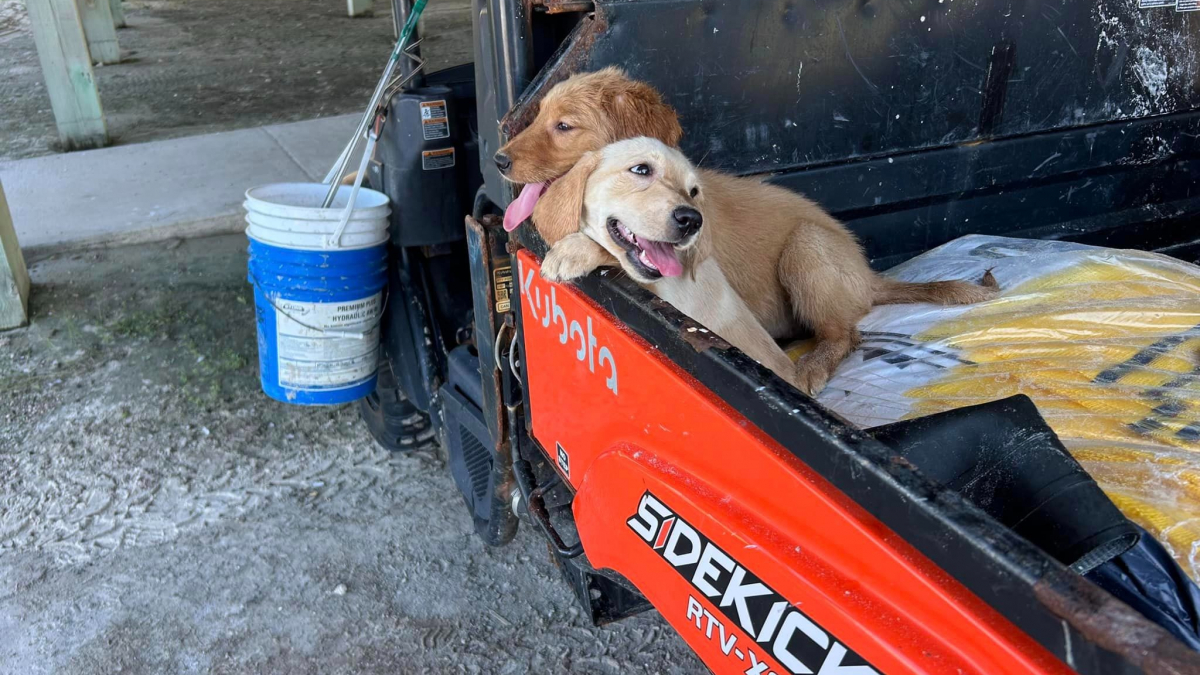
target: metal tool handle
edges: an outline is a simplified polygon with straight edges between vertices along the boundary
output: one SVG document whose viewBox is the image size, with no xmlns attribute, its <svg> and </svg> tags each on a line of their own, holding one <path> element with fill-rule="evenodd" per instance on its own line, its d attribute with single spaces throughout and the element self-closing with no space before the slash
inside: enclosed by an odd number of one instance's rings
<svg viewBox="0 0 1200 675">
<path fill-rule="evenodd" d="M 365 133 L 379 106 L 400 58 L 404 54 L 415 28 L 428 0 L 416 0 L 380 79 L 373 93 L 369 104 L 355 132 L 330 171 L 322 182 L 331 185 L 321 207 L 328 209 L 335 196 L 343 173 L 357 140 Z"/>
<path fill-rule="evenodd" d="M 326 241 L 326 247 L 333 249 L 339 248 L 341 238 L 353 214 L 358 195 L 365 177 L 367 165 L 379 136 L 385 117 L 382 110 L 377 114 L 375 123 L 367 135 L 367 140 L 355 180 L 351 189 L 339 223 L 335 230 Z M 339 185 L 334 183 L 335 193 Z"/>
</svg>

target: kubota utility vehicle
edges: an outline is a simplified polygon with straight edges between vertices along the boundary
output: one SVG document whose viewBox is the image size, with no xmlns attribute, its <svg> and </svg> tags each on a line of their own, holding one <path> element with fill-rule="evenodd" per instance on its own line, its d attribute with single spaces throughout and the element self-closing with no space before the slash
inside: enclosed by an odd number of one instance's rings
<svg viewBox="0 0 1200 675">
<path fill-rule="evenodd" d="M 1200 255 L 1200 16 L 1192 0 L 945 0 L 472 0 L 475 64 L 427 75 L 394 97 L 367 179 L 393 199 L 392 254 L 380 389 L 362 403 L 362 414 L 380 443 L 401 450 L 436 432 L 480 537 L 492 546 L 507 544 L 522 521 L 544 534 L 567 580 L 597 626 L 654 607 L 714 672 L 841 675 L 921 673 L 1200 673 L 1200 655 L 960 494 L 930 478 L 931 470 L 897 448 L 913 439 L 938 438 L 939 452 L 974 453 L 1017 429 L 1042 428 L 1027 401 L 1013 400 L 970 414 L 967 431 L 944 437 L 941 422 L 888 435 L 854 428 L 620 275 L 593 274 L 577 285 L 552 285 L 536 273 L 546 247 L 528 225 L 509 239 L 496 218 L 514 192 L 493 167 L 492 154 L 533 119 L 540 96 L 568 75 L 615 64 L 658 88 L 681 117 L 684 153 L 709 168 L 756 175 L 804 193 L 848 224 L 881 270 L 969 232 L 1058 239 L 1163 252 L 1194 263 Z M 440 111 L 431 134 L 421 115 L 428 110 Z"/>
</svg>

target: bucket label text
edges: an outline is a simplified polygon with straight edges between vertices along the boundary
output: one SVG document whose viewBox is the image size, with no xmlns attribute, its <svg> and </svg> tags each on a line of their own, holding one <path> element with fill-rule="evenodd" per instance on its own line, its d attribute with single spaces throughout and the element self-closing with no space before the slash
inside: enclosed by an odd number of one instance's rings
<svg viewBox="0 0 1200 675">
<path fill-rule="evenodd" d="M 302 389 L 338 389 L 357 385 L 369 379 L 376 372 L 378 356 L 379 323 L 382 301 L 382 291 L 366 298 L 340 302 L 322 303 L 278 299 L 274 301 L 276 324 L 276 352 L 279 386 Z"/>
</svg>

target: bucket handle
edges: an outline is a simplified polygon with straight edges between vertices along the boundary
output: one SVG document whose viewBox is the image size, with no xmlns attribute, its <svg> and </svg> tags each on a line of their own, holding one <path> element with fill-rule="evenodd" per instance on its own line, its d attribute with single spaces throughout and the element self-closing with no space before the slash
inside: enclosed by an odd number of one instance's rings
<svg viewBox="0 0 1200 675">
<path fill-rule="evenodd" d="M 309 325 L 299 320 L 277 305 L 274 299 L 264 292 L 263 296 L 274 310 L 304 328 L 315 331 L 324 336 L 365 340 L 368 333 L 378 327 L 382 319 L 388 297 L 388 290 L 386 285 L 382 293 L 378 312 L 372 318 L 372 324 L 367 330 L 358 332 L 327 329 Z M 252 271 L 250 275 L 255 287 L 262 288 L 261 284 Z"/>
<path fill-rule="evenodd" d="M 326 248 L 340 248 L 340 240 L 353 213 L 357 197 L 363 182 L 369 160 L 372 156 L 374 147 L 379 135 L 374 127 L 367 132 L 367 139 L 354 183 L 346 206 L 343 211 L 341 219 L 337 227 L 327 240 Z"/>
</svg>

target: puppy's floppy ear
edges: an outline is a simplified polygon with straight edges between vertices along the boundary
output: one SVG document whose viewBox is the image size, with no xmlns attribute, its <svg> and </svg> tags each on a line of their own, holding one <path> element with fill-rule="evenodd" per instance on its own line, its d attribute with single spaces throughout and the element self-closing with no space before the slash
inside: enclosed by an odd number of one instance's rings
<svg viewBox="0 0 1200 675">
<path fill-rule="evenodd" d="M 663 101 L 659 92 L 644 82 L 628 80 L 611 96 L 605 98 L 606 111 L 612 122 L 615 135 L 613 141 L 642 136 L 652 137 L 672 147 L 677 147 L 682 137 L 682 131 L 675 110 Z"/>
<path fill-rule="evenodd" d="M 587 181 L 600 162 L 600 156 L 597 151 L 584 154 L 576 164 L 564 175 L 553 182 L 536 204 L 532 216 L 532 220 L 539 233 L 550 247 L 568 235 L 579 231 L 579 225 L 583 212 L 583 205 Z"/>
</svg>

